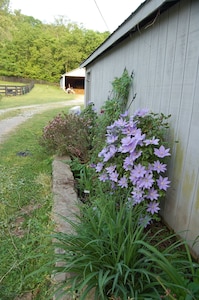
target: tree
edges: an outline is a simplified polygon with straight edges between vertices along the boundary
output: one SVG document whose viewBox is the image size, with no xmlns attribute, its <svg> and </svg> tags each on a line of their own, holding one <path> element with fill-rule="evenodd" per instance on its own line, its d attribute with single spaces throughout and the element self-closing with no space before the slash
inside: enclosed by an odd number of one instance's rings
<svg viewBox="0 0 199 300">
<path fill-rule="evenodd" d="M 0 0 L 0 11 L 8 12 L 9 11 L 10 1 L 11 0 Z"/>
<path fill-rule="evenodd" d="M 44 24 L 39 20 L 32 17 L 21 14 L 20 10 L 17 10 L 12 13 L 5 13 L 4 11 L 0 12 L 3 16 L 2 20 L 0 23 L 0 44 L 1 48 L 0 55 L 0 75 L 17 76 L 33 79 L 39 79 L 54 82 L 58 82 L 61 75 L 66 72 L 78 67 L 81 62 L 95 50 L 104 40 L 108 36 L 108 32 L 101 33 L 86 29 L 74 23 L 63 17 L 57 18 L 53 24 Z M 9 1 L 0 0 L 2 5 L 8 5 Z"/>
</svg>

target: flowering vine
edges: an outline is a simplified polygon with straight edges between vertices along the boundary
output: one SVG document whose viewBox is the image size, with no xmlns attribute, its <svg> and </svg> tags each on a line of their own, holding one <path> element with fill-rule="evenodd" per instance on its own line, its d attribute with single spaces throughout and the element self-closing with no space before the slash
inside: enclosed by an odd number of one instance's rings
<svg viewBox="0 0 199 300">
<path fill-rule="evenodd" d="M 148 222 L 152 219 L 156 218 L 160 209 L 159 204 L 160 200 L 165 194 L 170 184 L 169 178 L 164 175 L 167 170 L 166 159 L 170 154 L 170 149 L 164 146 L 162 131 L 163 125 L 163 114 L 160 118 L 155 115 L 149 114 L 148 110 L 144 109 L 136 112 L 133 116 L 129 117 L 127 113 L 122 114 L 118 120 L 114 121 L 114 123 L 107 127 L 106 138 L 106 142 L 105 146 L 98 155 L 99 161 L 95 166 L 95 171 L 99 174 L 99 181 L 109 184 L 113 192 L 119 191 L 122 197 L 124 190 L 128 191 L 128 199 L 127 203 L 129 207 L 137 205 L 144 205 L 146 208 L 146 217 Z M 159 123 L 159 127 L 156 127 L 157 121 L 162 118 Z M 153 135 L 156 131 L 157 136 Z"/>
</svg>

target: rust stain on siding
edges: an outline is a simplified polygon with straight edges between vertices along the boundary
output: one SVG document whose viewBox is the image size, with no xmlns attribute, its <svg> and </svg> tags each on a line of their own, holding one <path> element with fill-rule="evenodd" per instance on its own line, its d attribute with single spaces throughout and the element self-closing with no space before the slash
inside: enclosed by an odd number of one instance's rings
<svg viewBox="0 0 199 300">
<path fill-rule="evenodd" d="M 198 186 L 196 194 L 196 199 L 195 206 L 196 210 L 199 210 L 199 186 Z"/>
<path fill-rule="evenodd" d="M 174 174 L 175 172 L 174 176 L 175 178 L 179 178 L 181 176 L 183 164 L 184 156 L 183 150 L 179 142 L 176 147 L 176 154 L 175 165 Z"/>
<path fill-rule="evenodd" d="M 183 182 L 182 188 L 183 198 L 185 198 L 188 202 L 189 203 L 191 199 L 191 195 L 193 191 L 195 182 L 195 175 L 193 171 L 191 177 L 188 172 L 185 175 Z"/>
</svg>

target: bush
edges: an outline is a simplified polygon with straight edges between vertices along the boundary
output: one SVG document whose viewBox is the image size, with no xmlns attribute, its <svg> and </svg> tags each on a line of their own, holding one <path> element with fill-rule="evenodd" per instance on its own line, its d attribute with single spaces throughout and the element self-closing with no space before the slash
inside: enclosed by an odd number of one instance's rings
<svg viewBox="0 0 199 300">
<path fill-rule="evenodd" d="M 144 215 L 149 220 L 156 217 L 159 210 L 159 202 L 161 198 L 165 196 L 167 188 L 169 187 L 170 182 L 167 177 L 163 176 L 167 169 L 166 161 L 168 156 L 170 156 L 169 147 L 167 150 L 164 146 L 164 134 L 168 126 L 167 122 L 164 121 L 168 118 L 162 114 L 160 115 L 149 114 L 147 110 L 139 110 L 132 117 L 128 117 L 127 113 L 122 115 L 119 119 L 107 127 L 106 135 L 105 146 L 98 154 L 100 160 L 94 167 L 99 176 L 102 186 L 106 192 L 110 191 L 116 195 L 116 201 L 124 201 L 128 194 L 128 206 L 142 205 L 146 210 Z"/>
<path fill-rule="evenodd" d="M 55 152 L 60 155 L 68 155 L 72 158 L 77 156 L 79 158 L 80 162 L 84 162 L 88 160 L 89 152 L 91 146 L 91 142 L 89 134 L 89 124 L 88 120 L 78 115 L 68 114 L 58 114 L 52 121 L 50 121 L 48 125 L 44 127 L 42 136 L 40 142 L 41 145 L 45 147 L 48 151 Z"/>
</svg>

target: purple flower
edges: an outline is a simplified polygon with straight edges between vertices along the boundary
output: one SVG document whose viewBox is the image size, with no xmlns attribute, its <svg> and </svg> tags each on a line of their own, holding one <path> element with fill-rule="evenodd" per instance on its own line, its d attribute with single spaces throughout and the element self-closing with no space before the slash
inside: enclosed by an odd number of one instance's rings
<svg viewBox="0 0 199 300">
<path fill-rule="evenodd" d="M 153 216 L 154 213 L 158 213 L 159 209 L 160 211 L 159 204 L 160 203 L 153 201 L 149 203 L 147 207 L 147 212 L 151 213 Z"/>
<path fill-rule="evenodd" d="M 140 164 L 136 165 L 135 165 L 133 170 L 131 171 L 131 175 L 135 177 L 136 178 L 140 178 L 144 177 L 145 173 L 146 175 L 146 171 L 145 167 Z"/>
<path fill-rule="evenodd" d="M 90 165 L 91 168 L 96 168 L 96 164 L 92 163 Z"/>
<path fill-rule="evenodd" d="M 107 150 L 107 148 L 103 148 L 101 152 L 99 152 L 98 157 L 102 157 L 106 154 Z"/>
<path fill-rule="evenodd" d="M 168 177 L 164 177 L 164 179 L 161 175 L 158 180 L 157 178 L 157 183 L 160 190 L 165 190 L 166 191 L 169 186 L 170 182 L 168 179 Z"/>
<path fill-rule="evenodd" d="M 157 172 L 158 173 L 167 171 L 166 170 L 166 164 L 159 163 L 161 162 L 158 160 L 154 162 L 153 166 L 153 170 Z"/>
<path fill-rule="evenodd" d="M 106 140 L 107 144 L 111 144 L 117 141 L 118 137 L 119 136 L 112 135 L 108 135 Z"/>
<path fill-rule="evenodd" d="M 123 166 L 124 170 L 129 171 L 127 170 L 131 170 L 133 165 L 134 161 L 131 157 L 132 156 L 129 156 L 125 158 L 124 161 Z"/>
<path fill-rule="evenodd" d="M 141 150 L 139 151 L 135 151 L 129 155 L 134 159 L 134 161 L 141 156 L 142 152 Z"/>
<path fill-rule="evenodd" d="M 137 151 L 139 152 L 133 151 L 135 152 L 129 153 L 131 154 L 124 159 L 123 167 L 126 171 L 131 170 L 132 170 L 133 164 L 134 166 L 134 161 L 139 157 L 141 156 L 142 151 Z"/>
<path fill-rule="evenodd" d="M 124 153 L 130 152 L 130 153 L 134 152 L 135 149 L 137 145 L 138 141 L 137 139 L 133 138 L 132 138 L 129 136 L 122 138 L 121 143 L 122 141 L 121 152 Z"/>
<path fill-rule="evenodd" d="M 149 163 L 147 167 L 148 168 L 146 168 L 148 173 L 152 173 L 154 169 L 153 168 L 153 164 Z"/>
<path fill-rule="evenodd" d="M 110 152 L 108 152 L 104 154 L 104 160 L 102 161 L 106 162 L 113 156 Z"/>
<path fill-rule="evenodd" d="M 117 120 L 113 123 L 116 127 L 124 127 L 127 123 L 127 121 L 122 118 L 121 118 Z"/>
<path fill-rule="evenodd" d="M 115 171 L 109 174 L 109 179 L 114 182 L 117 182 L 118 180 L 119 173 L 118 175 L 117 171 Z"/>
<path fill-rule="evenodd" d="M 99 162 L 98 164 L 97 162 L 96 169 L 95 167 L 96 172 L 101 172 L 102 169 L 104 165 L 103 163 Z"/>
<path fill-rule="evenodd" d="M 107 162 L 110 158 L 114 156 L 117 151 L 117 148 L 113 145 L 111 145 L 108 150 L 104 155 L 104 162 Z"/>
<path fill-rule="evenodd" d="M 123 178 L 122 176 L 118 182 L 118 186 L 120 186 L 122 188 L 128 188 L 128 185 L 126 176 L 123 176 Z"/>
<path fill-rule="evenodd" d="M 123 118 L 127 117 L 128 115 L 128 110 L 126 111 L 122 114 L 120 116 Z"/>
<path fill-rule="evenodd" d="M 136 185 L 138 180 L 138 179 L 135 175 L 135 174 L 131 172 L 129 178 L 129 179 L 133 185 Z"/>
<path fill-rule="evenodd" d="M 152 187 L 148 192 L 146 197 L 152 201 L 154 200 L 158 200 L 159 195 L 157 191 L 158 190 L 156 190 Z"/>
<path fill-rule="evenodd" d="M 167 157 L 165 156 L 170 156 L 170 152 L 169 154 L 170 148 L 166 149 L 165 148 L 162 144 L 159 149 L 155 148 L 154 150 L 154 154 L 159 157 L 162 158 Z"/>
<path fill-rule="evenodd" d="M 104 173 L 100 175 L 99 178 L 100 181 L 104 182 L 108 180 L 108 178 L 107 174 Z"/>
<path fill-rule="evenodd" d="M 130 193 L 132 194 L 133 202 L 134 204 L 138 204 L 142 202 L 144 199 L 144 194 L 143 190 L 137 187 L 138 188 L 134 188 L 134 190 Z"/>
<path fill-rule="evenodd" d="M 145 108 L 143 109 L 138 109 L 134 114 L 134 118 L 135 116 L 142 117 L 143 117 L 149 113 L 149 110 Z"/>
<path fill-rule="evenodd" d="M 137 129 L 135 132 L 135 137 L 139 142 L 144 140 L 146 135 L 144 133 L 143 135 L 141 129 Z"/>
<path fill-rule="evenodd" d="M 109 133 L 113 131 L 115 128 L 115 124 L 114 123 L 108 126 L 107 127 L 107 132 L 109 132 Z"/>
<path fill-rule="evenodd" d="M 123 134 L 130 135 L 134 136 L 137 130 L 136 123 L 133 121 L 129 121 L 124 127 L 122 130 L 122 132 Z"/>
<path fill-rule="evenodd" d="M 115 171 L 116 167 L 116 165 L 112 165 L 108 167 L 106 167 L 106 170 L 108 174 L 109 174 Z"/>
<path fill-rule="evenodd" d="M 151 138 L 153 139 L 146 139 L 144 142 L 146 146 L 151 145 L 151 144 L 154 145 L 158 145 L 159 141 L 159 139 L 155 139 L 155 137 Z"/>
<path fill-rule="evenodd" d="M 138 182 L 139 183 L 137 183 L 140 188 L 144 188 L 148 189 L 151 188 L 154 182 L 153 175 L 150 173 L 146 173 L 143 178 L 140 178 Z"/>
</svg>

